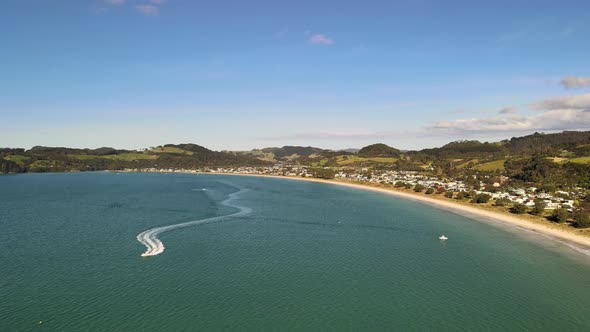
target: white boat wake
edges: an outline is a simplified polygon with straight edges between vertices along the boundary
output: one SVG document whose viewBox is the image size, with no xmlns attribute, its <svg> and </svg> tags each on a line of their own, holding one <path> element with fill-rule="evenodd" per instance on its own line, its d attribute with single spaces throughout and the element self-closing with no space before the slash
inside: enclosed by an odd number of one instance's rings
<svg viewBox="0 0 590 332">
<path fill-rule="evenodd" d="M 247 207 L 231 204 L 231 202 L 237 198 L 241 194 L 249 190 L 247 189 L 242 189 L 229 195 L 228 198 L 221 202 L 222 205 L 237 208 L 237 212 L 231 214 L 203 219 L 165 226 L 153 228 L 145 231 L 137 235 L 137 240 L 141 243 L 146 246 L 147 250 L 141 255 L 145 257 L 150 256 L 154 256 L 162 253 L 165 249 L 163 243 L 158 239 L 158 235 L 164 232 L 176 229 L 188 227 L 196 225 L 218 221 L 229 218 L 232 218 L 244 216 L 252 212 L 252 209 Z"/>
</svg>

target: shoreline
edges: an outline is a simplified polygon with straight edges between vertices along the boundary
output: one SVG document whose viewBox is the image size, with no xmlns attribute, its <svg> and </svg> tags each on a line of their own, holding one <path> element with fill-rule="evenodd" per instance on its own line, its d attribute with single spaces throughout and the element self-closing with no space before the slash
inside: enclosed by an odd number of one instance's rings
<svg viewBox="0 0 590 332">
<path fill-rule="evenodd" d="M 188 174 L 202 174 L 256 177 L 270 178 L 321 183 L 335 185 L 362 190 L 375 192 L 399 198 L 420 202 L 434 207 L 440 209 L 454 213 L 482 222 L 493 222 L 497 224 L 504 224 L 527 231 L 533 232 L 546 237 L 554 241 L 560 242 L 568 246 L 577 251 L 581 251 L 583 254 L 590 255 L 590 237 L 548 225 L 541 224 L 540 222 L 526 219 L 500 212 L 486 210 L 482 208 L 463 204 L 459 202 L 454 202 L 446 199 L 430 197 L 423 194 L 406 192 L 392 188 L 386 188 L 357 183 L 334 180 L 271 175 L 253 174 L 225 173 L 203 172 L 201 173 L 185 173 Z"/>
</svg>

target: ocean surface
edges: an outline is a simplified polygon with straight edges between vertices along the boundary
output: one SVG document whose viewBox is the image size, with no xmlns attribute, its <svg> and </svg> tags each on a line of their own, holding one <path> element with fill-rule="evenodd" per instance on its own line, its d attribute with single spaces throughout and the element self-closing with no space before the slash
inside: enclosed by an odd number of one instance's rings
<svg viewBox="0 0 590 332">
<path fill-rule="evenodd" d="M 372 192 L 326 184 L 280 179 L 213 175 L 114 173 L 94 173 L 0 175 L 0 331 L 48 330 L 52 331 L 233 330 L 528 330 L 533 331 L 590 330 L 590 258 L 558 242 L 530 233 L 489 222 L 477 221 L 426 205 Z M 450 240 L 437 239 L 443 232 Z"/>
</svg>

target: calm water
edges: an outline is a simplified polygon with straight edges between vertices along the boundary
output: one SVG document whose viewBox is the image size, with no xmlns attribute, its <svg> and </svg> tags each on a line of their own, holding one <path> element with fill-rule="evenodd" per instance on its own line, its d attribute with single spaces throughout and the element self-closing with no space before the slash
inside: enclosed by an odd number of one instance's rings
<svg viewBox="0 0 590 332">
<path fill-rule="evenodd" d="M 360 330 L 408 329 L 417 330 L 590 330 L 590 258 L 536 235 L 514 230 L 506 231 L 496 225 L 476 221 L 420 204 L 354 189 L 282 179 L 204 175 L 87 173 L 83 174 L 32 174 L 0 177 L 0 331 L 45 330 L 65 331 L 96 330 L 124 331 L 143 330 Z M 154 257 L 140 257 L 146 249 L 135 237 L 150 228 L 236 213 L 236 208 L 221 203 L 239 189 L 248 189 L 231 203 L 252 209 L 252 213 L 161 233 L 159 237 L 167 249 Z M 442 232 L 450 238 L 445 244 L 436 239 Z"/>
</svg>

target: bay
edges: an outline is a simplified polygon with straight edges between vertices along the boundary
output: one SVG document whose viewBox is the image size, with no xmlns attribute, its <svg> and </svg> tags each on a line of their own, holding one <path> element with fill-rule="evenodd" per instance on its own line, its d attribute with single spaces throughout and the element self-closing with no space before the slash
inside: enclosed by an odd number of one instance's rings
<svg viewBox="0 0 590 332">
<path fill-rule="evenodd" d="M 419 203 L 372 192 L 319 183 L 255 177 L 205 175 L 94 172 L 96 173 L 30 174 L 0 177 L 0 295 L 0 331 L 16 331 L 38 329 L 62 331 L 97 330 L 124 331 L 146 330 L 378 330 L 392 329 L 431 330 L 590 330 L 589 257 L 540 236 L 472 219 Z M 166 251 L 156 256 L 140 257 L 146 249 L 135 237 L 147 229 L 232 214 L 237 209 L 221 203 L 231 194 L 247 188 L 233 203 L 253 210 L 247 214 L 160 233 Z M 446 242 L 437 240 L 442 232 L 450 238 Z"/>
</svg>

